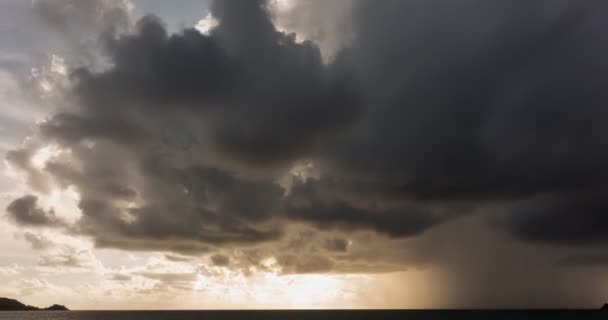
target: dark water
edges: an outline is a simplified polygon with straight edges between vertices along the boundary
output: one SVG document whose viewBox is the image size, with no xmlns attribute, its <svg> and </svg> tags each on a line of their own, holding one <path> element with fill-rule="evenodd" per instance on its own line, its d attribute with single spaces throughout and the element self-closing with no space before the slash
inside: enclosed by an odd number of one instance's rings
<svg viewBox="0 0 608 320">
<path fill-rule="evenodd" d="M 59 311 L 51 312 L 40 311 L 34 312 L 25 311 L 17 312 L 0 312 L 0 320 L 190 320 L 194 319 L 217 320 L 290 320 L 326 319 L 337 320 L 347 319 L 364 320 L 370 319 L 379 320 L 403 319 L 408 320 L 473 319 L 507 319 L 511 320 L 522 319 L 603 319 L 608 320 L 608 311 L 590 310 L 509 310 L 505 311 L 497 310 L 383 310 L 331 311 L 324 310 L 320 311 L 77 311 L 63 312 Z"/>
</svg>

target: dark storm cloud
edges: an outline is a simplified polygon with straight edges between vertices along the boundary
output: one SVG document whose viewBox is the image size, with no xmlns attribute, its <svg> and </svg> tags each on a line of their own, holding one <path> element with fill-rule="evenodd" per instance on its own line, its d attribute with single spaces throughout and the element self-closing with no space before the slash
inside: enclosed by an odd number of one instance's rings
<svg viewBox="0 0 608 320">
<path fill-rule="evenodd" d="M 559 192 L 565 207 L 554 206 L 551 198 L 529 209 L 514 208 L 513 225 L 507 228 L 523 238 L 554 243 L 579 243 L 601 241 L 608 235 L 603 227 L 603 210 L 597 201 L 575 210 L 587 200 L 580 201 L 580 194 L 601 192 L 606 183 L 606 144 L 608 113 L 604 80 L 608 74 L 608 65 L 602 57 L 608 50 L 602 34 L 605 4 L 568 1 L 521 6 L 510 3 L 489 3 L 481 1 L 389 1 L 385 2 L 359 1 L 354 20 L 356 38 L 352 46 L 337 58 L 351 62 L 367 112 L 327 158 L 333 171 L 329 173 L 347 189 L 361 196 L 387 200 L 408 199 L 422 203 L 422 207 L 443 206 L 448 209 L 455 204 L 469 204 L 473 207 L 499 203 L 509 208 L 513 201 Z M 392 225 L 412 225 L 393 221 Z"/>
<path fill-rule="evenodd" d="M 608 203 L 605 192 L 599 192 L 595 190 L 586 190 L 586 192 L 575 194 L 559 194 L 541 197 L 516 205 L 506 220 L 506 227 L 515 235 L 528 241 L 582 245 L 608 242 L 608 235 L 607 231 L 608 225 Z"/>
<path fill-rule="evenodd" d="M 189 254 L 209 251 L 228 244 L 247 246 L 280 239 L 287 224 L 299 221 L 324 230 L 337 229 L 347 232 L 371 230 L 393 237 L 417 236 L 447 220 L 490 206 L 509 211 L 501 226 L 522 239 L 555 243 L 580 244 L 605 241 L 607 236 L 600 193 L 606 184 L 608 101 L 604 88 L 608 67 L 603 30 L 607 5 L 601 2 L 556 1 L 522 5 L 474 0 L 355 1 L 349 25 L 354 38 L 326 64 L 314 42 L 297 42 L 294 35 L 275 30 L 263 1 L 221 1 L 214 2 L 210 10 L 219 23 L 207 36 L 191 29 L 170 36 L 157 16 L 142 17 L 132 34 L 104 38 L 104 46 L 113 66 L 101 71 L 82 68 L 74 72 L 74 96 L 79 108 L 58 113 L 39 126 L 35 144 L 10 152 L 8 161 L 29 173 L 31 184 L 44 185 L 39 171 L 26 163 L 40 145 L 52 142 L 72 152 L 63 158 L 51 159 L 42 170 L 58 186 L 78 189 L 83 216 L 71 230 L 93 237 L 97 246 L 139 250 L 164 250 Z M 314 272 L 335 268 L 335 259 L 313 252 L 305 260 L 284 253 L 279 263 L 292 272 Z M 286 190 L 278 184 L 293 165 L 310 160 L 319 177 L 301 178 L 291 175 Z"/>
<path fill-rule="evenodd" d="M 563 267 L 573 267 L 577 268 L 596 267 L 608 267 L 608 255 L 604 254 L 578 254 L 565 257 L 557 261 L 557 265 Z"/>
<path fill-rule="evenodd" d="M 483 199 L 513 197 L 556 190 L 570 190 L 606 181 L 602 169 L 608 154 L 602 149 L 606 116 L 602 81 L 607 65 L 601 60 L 589 60 L 581 52 L 604 50 L 599 31 L 592 29 L 586 19 L 593 8 L 586 5 L 556 6 L 557 14 L 534 4 L 524 6 L 466 1 L 460 3 L 410 1 L 385 3 L 361 2 L 357 27 L 358 39 L 346 55 L 353 61 L 369 103 L 374 106 L 347 143 L 341 145 L 335 162 L 377 184 L 377 188 L 415 198 L 444 200 L 452 198 Z"/>
<path fill-rule="evenodd" d="M 11 202 L 6 208 L 6 210 L 10 218 L 18 225 L 36 227 L 56 227 L 64 225 L 64 221 L 57 217 L 56 216 L 53 210 L 45 210 L 37 205 L 37 197 L 30 195 L 26 195 Z"/>
<path fill-rule="evenodd" d="M 294 220 L 301 220 L 309 222 L 321 228 L 336 228 L 347 230 L 373 229 L 391 236 L 410 236 L 420 234 L 430 227 L 442 221 L 439 216 L 428 208 L 403 206 L 388 209 L 359 207 L 355 204 L 339 197 L 324 194 L 323 190 L 318 186 L 322 183 L 310 178 L 307 182 L 295 184 L 292 188 L 290 196 L 286 198 L 286 204 L 284 209 L 288 217 Z"/>
</svg>

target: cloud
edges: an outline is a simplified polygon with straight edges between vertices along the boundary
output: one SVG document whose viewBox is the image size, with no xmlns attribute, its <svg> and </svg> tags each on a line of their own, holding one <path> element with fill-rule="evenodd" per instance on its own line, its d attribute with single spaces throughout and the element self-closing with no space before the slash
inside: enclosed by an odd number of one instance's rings
<svg viewBox="0 0 608 320">
<path fill-rule="evenodd" d="M 522 240 L 575 244 L 603 242 L 606 237 L 600 194 L 606 180 L 605 125 L 603 82 L 605 72 L 602 19 L 605 5 L 559 1 L 548 6 L 486 3 L 480 0 L 383 2 L 359 0 L 349 4 L 348 26 L 354 37 L 329 60 L 322 58 L 318 45 L 277 29 L 265 1 L 215 1 L 210 12 L 218 24 L 204 35 L 192 28 L 170 35 L 158 17 L 145 15 L 129 32 L 101 38 L 109 65 L 101 70 L 85 64 L 72 74 L 72 90 L 64 99 L 75 107 L 64 109 L 38 125 L 30 141 L 8 155 L 8 162 L 29 173 L 31 186 L 38 191 L 71 186 L 79 193 L 81 217 L 69 231 L 91 237 L 97 247 L 171 252 L 186 255 L 226 253 L 222 249 L 266 248 L 291 239 L 285 231 L 294 225 L 351 235 L 372 231 L 375 237 L 392 241 L 418 237 L 448 221 L 475 212 L 498 211 L 507 213 L 501 228 Z M 331 243 L 315 242 L 320 251 L 306 245 L 302 257 L 286 250 L 272 256 L 286 272 L 327 272 L 334 269 L 350 270 L 376 262 L 384 269 L 405 261 L 373 261 L 374 254 L 347 246 L 343 240 Z M 26 197 L 14 201 L 9 213 L 27 225 L 53 225 L 54 214 L 36 207 L 36 198 Z M 42 169 L 27 165 L 38 150 L 53 143 L 66 153 L 48 160 Z M 304 162 L 313 174 L 292 171 Z M 240 267 L 239 259 L 227 254 L 231 266 Z M 251 252 L 252 265 L 260 266 L 266 254 L 260 260 Z M 483 8 L 484 15 L 472 14 Z"/>
<path fill-rule="evenodd" d="M 525 240 L 542 243 L 550 243 L 566 245 L 587 245 L 596 243 L 606 243 L 608 239 L 608 234 L 605 229 L 608 225 L 608 219 L 605 214 L 608 209 L 605 195 L 600 188 L 583 191 L 585 192 L 571 193 L 559 193 L 535 198 L 516 204 L 511 213 L 502 222 L 504 227 L 517 237 Z"/>
<path fill-rule="evenodd" d="M 12 266 L 0 266 L 0 277 L 8 277 L 15 276 L 21 273 L 23 267 L 17 264 L 13 264 Z"/>
<path fill-rule="evenodd" d="M 311 42 L 298 43 L 290 36 L 274 29 L 262 2 L 243 3 L 227 1 L 214 4 L 211 11 L 220 23 L 207 37 L 192 29 L 169 36 L 158 18 L 146 15 L 137 24 L 135 33 L 108 40 L 107 47 L 114 66 L 100 73 L 84 67 L 75 72 L 74 94 L 81 108 L 76 112 L 59 112 L 38 127 L 41 144 L 52 141 L 71 152 L 65 158 L 48 160 L 44 169 L 54 183 L 63 186 L 73 185 L 78 190 L 83 217 L 75 227 L 80 233 L 93 236 L 98 246 L 188 252 L 207 250 L 207 245 L 259 243 L 281 237 L 281 230 L 274 218 L 281 215 L 284 190 L 274 181 L 301 154 L 315 149 L 319 139 L 348 124 L 356 114 L 351 92 L 334 71 L 325 68 L 317 48 Z M 36 151 L 24 147 L 11 153 L 13 164 L 25 163 Z M 21 166 L 32 175 L 34 168 Z M 141 65 L 133 65 L 134 55 Z M 129 165 L 120 168 L 118 162 Z"/>
<path fill-rule="evenodd" d="M 286 253 L 276 257 L 276 261 L 283 274 L 300 273 L 322 273 L 331 271 L 334 267 L 334 261 L 327 257 L 322 255 L 297 255 Z"/>
<path fill-rule="evenodd" d="M 357 0 L 332 0 L 328 1 L 318 0 L 302 0 L 298 1 L 270 0 L 268 2 L 273 20 L 278 29 L 287 32 L 294 32 L 298 39 L 304 39 L 312 41 L 319 46 L 325 61 L 332 61 L 339 52 L 339 50 L 351 44 L 353 40 L 354 36 L 352 28 L 352 16 L 353 6 L 357 4 Z"/>
<path fill-rule="evenodd" d="M 215 254 L 210 257 L 212 262 L 215 266 L 220 266 L 220 267 L 224 266 L 228 266 L 230 263 L 230 258 L 227 256 L 219 254 Z"/>
<path fill-rule="evenodd" d="M 103 267 L 100 262 L 91 251 L 68 246 L 63 246 L 55 250 L 49 251 L 41 254 L 36 264 L 44 271 L 61 272 L 80 270 L 85 272 L 98 271 L 102 269 Z"/>
<path fill-rule="evenodd" d="M 323 247 L 326 249 L 330 251 L 341 252 L 346 252 L 348 249 L 349 245 L 349 241 L 346 239 L 335 237 L 331 238 L 329 238 L 324 240 Z"/>
<path fill-rule="evenodd" d="M 599 52 L 607 51 L 600 41 L 603 4 L 583 4 L 570 1 L 561 1 L 548 5 L 517 6 L 510 3 L 492 4 L 473 0 L 456 3 L 445 1 L 418 1 L 378 3 L 373 1 L 358 1 L 353 10 L 354 41 L 336 57 L 336 64 L 346 65 L 354 79 L 365 116 L 360 116 L 350 129 L 320 155 L 318 161 L 325 166 L 320 183 L 322 192 L 348 199 L 351 207 L 389 206 L 399 212 L 382 223 L 385 214 L 369 214 L 377 229 L 394 235 L 409 234 L 407 226 L 416 234 L 416 223 L 422 221 L 419 231 L 423 231 L 453 216 L 488 209 L 510 211 L 512 227 L 506 226 L 506 230 L 523 239 L 572 244 L 603 242 L 606 235 L 602 230 L 601 205 L 589 204 L 576 208 L 589 200 L 589 195 L 600 193 L 607 180 L 605 166 L 608 155 L 604 147 L 606 112 L 601 79 L 605 76 L 606 66 Z M 355 222 L 366 215 L 354 210 L 343 210 Z M 518 205 L 523 202 L 535 206 L 524 210 Z M 406 220 L 414 212 L 427 212 L 412 215 L 423 219 Z M 483 7 L 484 16 L 472 15 Z M 542 198 L 549 203 L 538 204 L 536 198 Z M 585 52 L 595 52 L 591 60 Z M 553 197 L 561 200 L 554 206 Z"/>
<path fill-rule="evenodd" d="M 116 273 L 116 274 L 111 275 L 110 280 L 117 281 L 129 281 L 133 278 L 129 275 L 128 275 Z"/>
<path fill-rule="evenodd" d="M 114 269 L 108 268 L 104 269 L 107 279 L 117 283 L 110 286 L 119 286 L 125 289 L 134 291 L 138 294 L 158 294 L 162 296 L 178 291 L 191 291 L 194 284 L 199 277 L 199 269 L 200 265 L 194 261 L 175 261 L 162 257 L 163 258 L 151 256 L 144 265 L 139 265 L 127 267 L 123 266 L 119 269 Z"/>
<path fill-rule="evenodd" d="M 561 267 L 586 268 L 589 267 L 608 267 L 608 256 L 604 254 L 576 254 L 574 255 L 567 256 L 557 261 L 557 265 Z"/>
<path fill-rule="evenodd" d="M 32 249 L 39 250 L 43 250 L 47 249 L 53 245 L 52 241 L 44 236 L 30 232 L 25 232 L 23 236 L 24 236 L 25 240 L 30 243 Z"/>
<path fill-rule="evenodd" d="M 313 148 L 319 138 L 352 121 L 356 112 L 352 95 L 338 77 L 324 68 L 318 48 L 311 42 L 297 43 L 291 36 L 275 31 L 261 1 L 255 1 L 250 4 L 219 1 L 212 6 L 212 12 L 219 22 L 208 37 L 193 29 L 184 30 L 181 34 L 169 36 L 158 18 L 151 16 L 145 17 L 137 23 L 137 34 L 119 39 L 109 45 L 114 67 L 106 73 L 93 74 L 88 70 L 80 70 L 77 92 L 83 103 L 97 118 L 101 106 L 119 109 L 127 103 L 134 111 L 154 116 L 173 113 L 176 108 L 206 128 L 202 133 L 210 146 L 222 155 L 245 165 L 268 162 L 272 164 L 293 159 L 302 152 Z M 138 56 L 139 66 L 131 63 L 134 56 Z"/>
<path fill-rule="evenodd" d="M 30 195 L 26 195 L 13 201 L 7 206 L 6 210 L 9 216 L 16 224 L 25 226 L 38 227 L 57 227 L 62 226 L 66 223 L 56 216 L 53 210 L 44 210 L 37 205 L 37 197 Z"/>
<path fill-rule="evenodd" d="M 457 4 L 442 2 L 438 7 L 423 1 L 378 5 L 370 0 L 359 5 L 357 21 L 359 39 L 347 53 L 363 85 L 360 90 L 374 107 L 369 109 L 371 114 L 360 122 L 351 139 L 342 144 L 334 161 L 360 177 L 350 183 L 367 185 L 370 190 L 413 198 L 447 201 L 451 199 L 484 200 L 507 198 L 549 191 L 555 188 L 576 188 L 572 176 L 593 184 L 593 175 L 605 155 L 592 144 L 579 145 L 569 144 L 569 136 L 596 141 L 601 135 L 600 120 L 591 121 L 590 115 L 601 116 L 601 104 L 587 87 L 595 85 L 593 76 L 583 78 L 584 87 L 574 85 L 576 79 L 551 77 L 553 73 L 588 67 L 574 56 L 552 48 L 578 42 L 574 35 L 586 29 L 585 19 L 588 8 L 556 5 L 557 14 L 541 8 L 524 8 L 510 4 L 484 4 L 487 14 L 462 23 L 480 1 L 467 1 Z M 557 87 L 570 83 L 570 92 L 561 92 Z M 551 116 L 553 125 L 541 122 L 547 116 Z M 583 123 L 592 125 L 580 131 Z M 583 111 L 572 107 L 582 105 Z M 511 27 L 516 21 L 520 27 Z M 586 42 L 579 45 L 594 45 Z"/>
<path fill-rule="evenodd" d="M 91 249 L 87 242 L 75 237 L 67 237 L 53 230 L 52 232 L 42 233 L 35 233 L 27 231 L 22 235 L 26 241 L 30 243 L 32 249 L 37 250 L 36 270 L 42 273 L 51 273 L 56 274 L 82 272 L 100 272 L 104 270 L 104 266 Z"/>
<path fill-rule="evenodd" d="M 84 2 L 67 0 L 47 0 L 43 1 L 34 1 L 31 8 L 43 23 L 59 32 L 65 33 L 78 31 L 81 32 L 84 30 L 73 30 L 79 27 L 86 26 L 98 26 L 99 29 L 111 26 L 115 28 L 126 28 L 129 23 L 128 9 L 129 5 L 127 1 L 117 1 L 97 0 Z"/>
<path fill-rule="evenodd" d="M 290 196 L 286 198 L 285 211 L 288 217 L 296 221 L 300 220 L 308 222 L 320 228 L 329 229 L 355 230 L 370 229 L 396 237 L 414 236 L 422 233 L 429 228 L 439 223 L 443 220 L 439 215 L 424 207 L 403 205 L 391 208 L 383 208 L 374 203 L 359 203 L 355 200 L 349 200 L 333 194 L 334 190 L 326 190 L 323 180 L 319 181 L 311 179 L 303 183 L 296 183 L 292 188 Z"/>
<path fill-rule="evenodd" d="M 165 272 L 161 273 L 145 272 L 138 274 L 147 278 L 160 281 L 164 283 L 190 283 L 196 279 L 196 273 L 167 273 Z"/>
<path fill-rule="evenodd" d="M 31 3 L 31 22 L 35 29 L 34 33 L 38 36 L 42 35 L 49 39 L 45 41 L 51 46 L 64 53 L 71 66 L 79 66 L 83 65 L 98 70 L 108 68 L 102 54 L 103 46 L 99 39 L 111 39 L 121 34 L 127 33 L 133 28 L 134 14 L 134 5 L 128 0 L 94 0 L 85 2 L 69 0 L 36 0 Z"/>
</svg>

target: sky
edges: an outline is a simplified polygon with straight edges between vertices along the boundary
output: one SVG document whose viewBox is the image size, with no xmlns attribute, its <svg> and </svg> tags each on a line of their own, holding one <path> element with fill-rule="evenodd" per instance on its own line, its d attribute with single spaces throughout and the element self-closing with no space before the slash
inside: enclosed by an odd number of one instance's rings
<svg viewBox="0 0 608 320">
<path fill-rule="evenodd" d="M 266 0 L 185 0 L 173 2 L 150 0 L 5 0 L 0 2 L 0 224 L 0 294 L 33 305 L 63 304 L 73 309 L 394 308 L 596 308 L 608 300 L 608 115 L 606 91 L 608 44 L 605 40 L 608 3 L 600 1 L 551 0 L 522 3 L 475 0 Z"/>
</svg>

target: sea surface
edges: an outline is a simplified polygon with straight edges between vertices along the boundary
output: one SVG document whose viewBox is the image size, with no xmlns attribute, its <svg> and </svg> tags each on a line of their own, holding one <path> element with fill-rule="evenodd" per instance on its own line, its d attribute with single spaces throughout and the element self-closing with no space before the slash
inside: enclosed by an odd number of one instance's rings
<svg viewBox="0 0 608 320">
<path fill-rule="evenodd" d="M 214 320 L 310 320 L 317 319 L 340 320 L 344 319 L 365 320 L 390 320 L 394 319 L 415 320 L 467 319 L 507 319 L 511 320 L 524 319 L 608 319 L 608 311 L 592 310 L 347 310 L 292 310 L 290 311 L 19 311 L 15 312 L 9 311 L 0 311 L 0 320 L 191 320 L 195 319 Z"/>
</svg>

